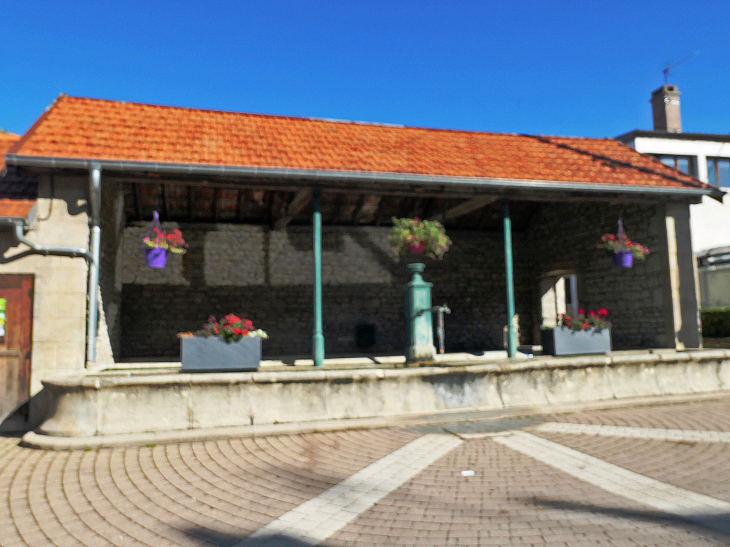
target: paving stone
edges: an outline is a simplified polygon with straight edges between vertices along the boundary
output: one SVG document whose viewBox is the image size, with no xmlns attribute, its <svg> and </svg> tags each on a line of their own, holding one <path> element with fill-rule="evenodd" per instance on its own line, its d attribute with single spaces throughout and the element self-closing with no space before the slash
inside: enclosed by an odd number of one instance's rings
<svg viewBox="0 0 730 547">
<path fill-rule="evenodd" d="M 425 434 L 422 430 L 380 429 L 176 444 L 152 447 L 103 449 L 89 452 L 44 452 L 18 447 L 16 438 L 0 437 L 0 547 L 32 546 L 175 545 L 231 545 Z M 389 494 L 329 538 L 321 545 L 398 545 L 468 545 L 613 546 L 705 546 L 730 544 L 730 536 L 684 521 L 590 485 L 486 438 L 469 439 Z M 654 438 L 625 438 L 540 431 L 528 419 L 515 425 L 522 430 L 661 482 L 730 502 L 730 444 L 721 442 L 665 441 Z M 590 411 L 544 417 L 551 422 L 685 430 L 730 432 L 730 398 L 678 404 Z M 501 426 L 480 429 L 498 434 L 509 428 Z M 474 470 L 474 476 L 462 477 L 461 470 Z"/>
</svg>

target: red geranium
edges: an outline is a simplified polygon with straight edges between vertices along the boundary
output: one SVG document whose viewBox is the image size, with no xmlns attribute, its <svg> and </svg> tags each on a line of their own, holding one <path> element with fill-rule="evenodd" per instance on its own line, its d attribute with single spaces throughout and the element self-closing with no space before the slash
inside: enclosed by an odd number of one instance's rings
<svg viewBox="0 0 730 547">
<path fill-rule="evenodd" d="M 558 315 L 556 325 L 558 327 L 565 327 L 572 330 L 586 330 L 593 328 L 599 330 L 606 328 L 610 325 L 606 319 L 608 312 L 604 309 L 600 309 L 596 311 L 590 311 L 586 314 L 583 309 L 578 309 L 578 315 L 574 317 L 567 314 L 562 314 Z"/>
<path fill-rule="evenodd" d="M 228 314 L 219 321 L 212 314 L 208 319 L 208 321 L 201 330 L 194 333 L 196 336 L 211 337 L 218 337 L 227 342 L 235 342 L 248 335 L 267 338 L 266 333 L 255 329 L 252 321 L 248 319 L 243 319 L 235 314 Z"/>
</svg>

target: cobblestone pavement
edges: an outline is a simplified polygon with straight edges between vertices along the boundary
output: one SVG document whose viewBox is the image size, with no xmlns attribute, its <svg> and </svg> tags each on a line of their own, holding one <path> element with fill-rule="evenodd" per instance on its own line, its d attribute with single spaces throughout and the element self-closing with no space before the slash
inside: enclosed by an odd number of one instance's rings
<svg viewBox="0 0 730 547">
<path fill-rule="evenodd" d="M 19 447 L 17 437 L 0 438 L 0 547 L 30 546 L 225 545 L 247 546 L 311 544 L 296 532 L 273 538 L 256 530 L 284 529 L 296 518 L 306 528 L 307 517 L 329 526 L 321 546 L 372 545 L 425 546 L 429 545 L 650 546 L 730 546 L 730 535 L 717 530 L 730 530 L 730 514 L 720 512 L 711 516 L 721 526 L 705 526 L 641 503 L 641 492 L 628 499 L 511 448 L 484 434 L 501 428 L 479 423 L 466 426 L 470 434 L 458 437 L 440 427 L 401 428 L 309 434 L 71 452 L 40 451 Z M 637 427 L 667 430 L 730 432 L 730 398 L 689 403 L 593 411 L 509 421 L 505 427 L 518 427 L 532 439 L 544 439 L 661 482 L 717 500 L 721 508 L 730 503 L 730 444 L 717 442 L 621 437 L 622 429 Z M 612 425 L 607 435 L 556 432 L 538 427 L 545 422 Z M 418 458 L 413 452 L 435 450 L 442 450 L 434 457 Z"/>
</svg>

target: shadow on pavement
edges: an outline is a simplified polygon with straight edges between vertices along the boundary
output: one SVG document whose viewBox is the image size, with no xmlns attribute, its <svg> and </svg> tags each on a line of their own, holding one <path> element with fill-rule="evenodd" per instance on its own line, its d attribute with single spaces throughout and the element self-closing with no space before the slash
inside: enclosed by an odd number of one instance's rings
<svg viewBox="0 0 730 547">
<path fill-rule="evenodd" d="M 666 526 L 678 527 L 694 533 L 702 533 L 701 527 L 708 528 L 730 536 L 730 514 L 726 513 L 718 514 L 704 514 L 698 513 L 692 516 L 684 517 L 656 510 L 644 510 L 615 508 L 569 502 L 558 500 L 535 498 L 522 500 L 537 505 L 567 511 L 574 511 L 590 513 L 597 513 L 626 519 L 652 522 Z"/>
<path fill-rule="evenodd" d="M 217 547 L 312 547 L 312 544 L 301 540 L 283 535 L 266 536 L 257 538 L 252 538 L 237 536 L 202 528 L 191 528 L 182 532 L 201 543 L 199 545 L 209 545 Z"/>
</svg>

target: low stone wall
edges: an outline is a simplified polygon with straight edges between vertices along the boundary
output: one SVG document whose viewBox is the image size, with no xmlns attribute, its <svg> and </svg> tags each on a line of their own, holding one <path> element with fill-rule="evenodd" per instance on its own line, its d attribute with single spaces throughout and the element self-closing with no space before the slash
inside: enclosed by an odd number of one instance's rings
<svg viewBox="0 0 730 547">
<path fill-rule="evenodd" d="M 462 410 L 541 408 L 564 403 L 578 403 L 653 396 L 717 392 L 730 390 L 730 350 L 700 350 L 695 352 L 633 353 L 571 358 L 548 358 L 502 361 L 475 365 L 386 369 L 322 370 L 209 374 L 169 374 L 129 376 L 90 375 L 44 381 L 44 386 L 53 397 L 52 412 L 39 431 L 45 435 L 75 437 L 178 431 L 199 429 L 383 417 L 410 416 Z"/>
</svg>

